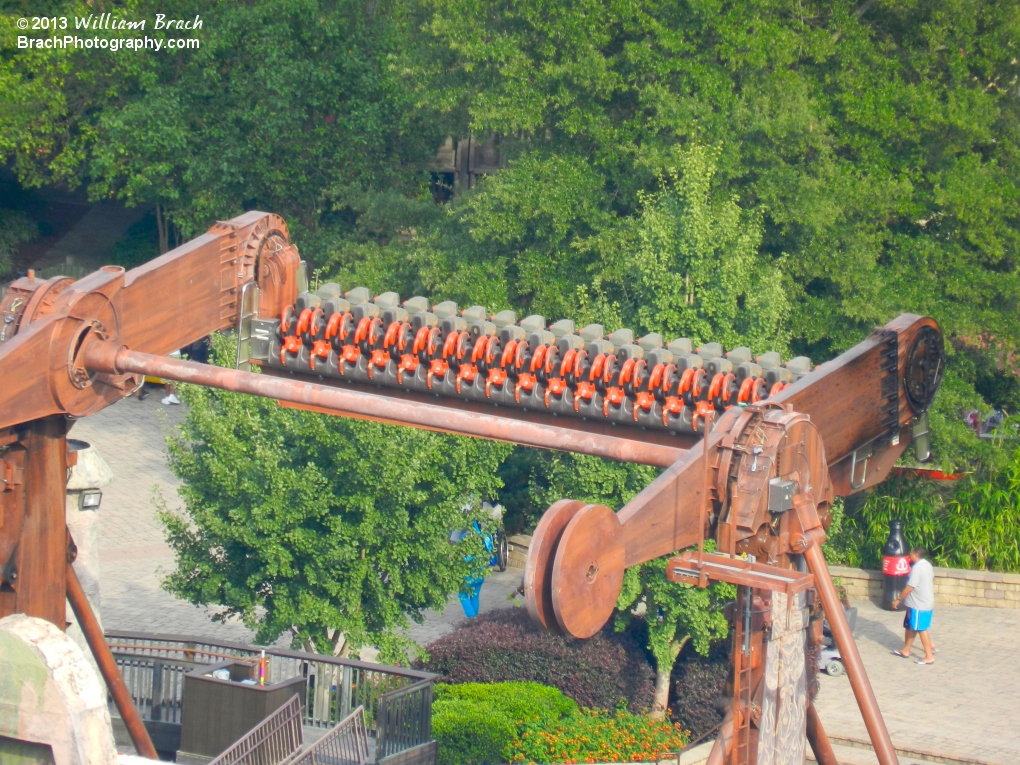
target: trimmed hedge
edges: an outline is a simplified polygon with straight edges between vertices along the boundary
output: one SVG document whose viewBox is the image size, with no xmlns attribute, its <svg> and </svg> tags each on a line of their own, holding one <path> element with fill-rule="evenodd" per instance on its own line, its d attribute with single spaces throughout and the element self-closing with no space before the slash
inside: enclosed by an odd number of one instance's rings
<svg viewBox="0 0 1020 765">
<path fill-rule="evenodd" d="M 493 709 L 470 701 L 454 700 L 434 704 L 432 712 L 432 734 L 438 743 L 438 765 L 489 765 L 504 762 L 503 752 L 508 749 L 516 737 L 516 726 L 503 714 Z"/>
<path fill-rule="evenodd" d="M 534 683 L 511 682 L 491 684 L 468 683 L 457 685 L 437 685 L 433 707 L 433 735 L 439 743 L 438 762 L 442 765 L 487 765 L 506 761 L 520 729 L 525 725 L 547 726 L 556 725 L 563 717 L 579 713 L 577 704 L 555 688 Z"/>
<path fill-rule="evenodd" d="M 614 634 L 609 628 L 584 641 L 546 632 L 532 624 L 524 608 L 513 607 L 482 614 L 458 629 L 427 646 L 429 660 L 415 662 L 416 667 L 440 674 L 444 683 L 492 683 L 510 681 L 528 681 L 556 687 L 584 708 L 615 709 L 622 698 L 631 712 L 642 713 L 651 707 L 654 691 L 654 670 L 643 648 L 626 634 Z"/>
<path fill-rule="evenodd" d="M 434 704 L 443 704 L 462 701 L 497 711 L 514 723 L 555 721 L 578 712 L 579 708 L 576 702 L 562 693 L 559 689 L 533 682 L 503 682 L 499 683 L 466 683 L 454 685 L 441 684 L 436 686 Z"/>
</svg>

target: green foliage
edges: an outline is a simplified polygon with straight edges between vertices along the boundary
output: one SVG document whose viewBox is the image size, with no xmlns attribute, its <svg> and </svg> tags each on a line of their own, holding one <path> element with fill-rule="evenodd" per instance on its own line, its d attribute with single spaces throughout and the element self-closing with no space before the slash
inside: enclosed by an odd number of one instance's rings
<svg viewBox="0 0 1020 765">
<path fill-rule="evenodd" d="M 722 606 L 736 597 L 735 586 L 717 582 L 706 588 L 672 582 L 666 578 L 666 564 L 669 558 L 665 557 L 627 569 L 617 605 L 617 630 L 624 629 L 627 618 L 640 602 L 645 604 L 644 619 L 648 626 L 649 647 L 661 671 L 669 671 L 684 645 L 690 640 L 696 652 L 704 656 L 708 655 L 712 642 L 727 637 L 728 623 L 722 612 Z"/>
<path fill-rule="evenodd" d="M 411 179 L 433 153 L 444 132 L 414 104 L 386 62 L 399 44 L 403 18 L 400 4 L 309 0 L 259 0 L 247 3 L 208 3 L 186 0 L 160 4 L 149 0 L 123 0 L 103 7 L 118 17 L 150 20 L 149 36 L 160 40 L 180 36 L 197 37 L 202 47 L 174 53 L 64 49 L 21 51 L 0 61 L 0 159 L 12 158 L 19 176 L 29 184 L 87 182 L 92 198 L 117 197 L 130 204 L 145 202 L 164 204 L 170 219 L 188 238 L 203 231 L 217 218 L 227 218 L 256 207 L 286 215 L 293 229 L 315 231 L 322 215 L 343 207 L 350 191 L 382 186 L 413 191 Z M 150 29 L 156 12 L 176 18 L 202 17 L 203 29 L 183 34 Z M 96 11 L 82 0 L 53 3 L 52 15 L 72 17 Z M 15 49 L 13 13 L 0 30 L 4 51 Z M 100 31 L 100 37 L 136 36 L 136 32 Z"/>
<path fill-rule="evenodd" d="M 32 241 L 38 237 L 39 233 L 37 224 L 28 217 L 24 212 L 0 208 L 0 277 L 6 277 L 13 271 L 13 265 L 10 257 L 20 245 Z"/>
<path fill-rule="evenodd" d="M 860 512 L 842 517 L 839 529 L 830 529 L 830 542 L 825 546 L 829 562 L 871 568 L 878 568 L 891 520 L 903 520 L 907 545 L 926 547 L 934 564 L 942 566 L 1010 572 L 1020 572 L 1020 449 L 1013 441 L 1000 441 L 1000 456 L 978 472 L 946 486 L 907 476 L 892 479 L 870 495 Z M 1007 420 L 1003 428 L 1005 438 L 1016 438 L 1015 420 Z"/>
<path fill-rule="evenodd" d="M 504 761 L 503 752 L 509 748 L 516 735 L 515 725 L 506 715 L 495 709 L 471 701 L 455 700 L 441 702 L 437 700 L 433 705 L 432 720 L 432 734 L 438 743 L 438 765 L 490 765 Z"/>
<path fill-rule="evenodd" d="M 436 686 L 435 695 L 436 705 L 454 702 L 470 702 L 504 715 L 516 725 L 532 721 L 552 721 L 576 713 L 579 709 L 577 703 L 565 695 L 557 688 L 533 682 L 502 682 L 498 683 L 464 683 L 452 685 L 441 684 Z"/>
<path fill-rule="evenodd" d="M 499 486 L 495 469 L 509 449 L 503 445 L 284 409 L 273 401 L 184 385 L 179 394 L 190 407 L 180 435 L 169 439 L 170 467 L 181 480 L 182 514 L 163 506 L 160 515 L 177 562 L 163 586 L 193 603 L 224 605 L 224 616 L 238 615 L 257 632 L 256 640 L 269 644 L 292 627 L 298 639 L 313 641 L 317 650 L 349 652 L 367 644 L 379 647 L 384 660 L 405 662 L 411 644 L 403 632 L 410 619 L 420 622 L 425 609 L 442 607 L 468 574 L 475 575 L 483 557 L 480 538 L 471 534 L 460 546 L 447 543 L 450 531 L 467 525 L 477 514 L 463 512 L 465 504 L 493 494 Z"/>
<path fill-rule="evenodd" d="M 946 537 L 953 542 L 947 556 L 951 565 L 966 568 L 988 569 L 998 571 L 1020 572 L 1020 447 L 1016 447 L 1008 464 L 991 475 L 966 482 L 948 505 L 945 519 Z"/>
<path fill-rule="evenodd" d="M 625 570 L 623 584 L 617 602 L 616 631 L 625 630 L 632 619 L 641 618 L 647 626 L 648 648 L 656 663 L 656 696 L 653 711 L 656 715 L 664 714 L 668 704 L 670 678 L 675 662 L 688 641 L 699 655 L 707 656 L 713 642 L 725 638 L 729 631 L 729 624 L 723 613 L 725 603 L 736 598 L 735 586 L 724 583 L 714 583 L 706 588 L 669 581 L 666 576 L 667 556 Z M 705 549 L 714 550 L 714 544 L 708 539 Z"/>
<path fill-rule="evenodd" d="M 713 182 L 721 150 L 694 145 L 688 149 L 674 149 L 675 166 L 668 167 L 660 180 L 661 189 L 653 194 L 639 193 L 642 211 L 634 233 L 636 246 L 625 248 L 635 272 L 633 293 L 641 297 L 635 315 L 643 330 L 656 331 L 670 337 L 688 336 L 697 344 L 711 340 L 732 347 L 746 343 L 755 348 L 785 350 L 789 306 L 778 267 L 759 255 L 762 236 L 761 212 L 744 213 L 735 199 L 713 200 Z"/>
<path fill-rule="evenodd" d="M 159 238 L 155 214 L 150 212 L 134 223 L 129 227 L 122 238 L 114 244 L 110 254 L 109 261 L 110 265 L 117 265 L 129 270 L 153 259 L 159 255 Z"/>
<path fill-rule="evenodd" d="M 555 725 L 561 718 L 578 713 L 578 705 L 555 688 L 532 682 L 501 682 L 497 683 L 468 683 L 436 686 L 436 696 L 433 705 L 433 734 L 439 743 L 439 762 L 443 765 L 489 765 L 507 760 L 519 731 L 526 725 Z"/>
<path fill-rule="evenodd" d="M 500 494 L 500 501 L 507 510 L 504 520 L 507 529 L 514 533 L 532 527 L 551 504 L 564 497 L 602 504 L 614 509 L 622 507 L 658 475 L 659 469 L 647 466 L 615 462 L 585 455 L 575 455 L 517 447 L 500 469 L 500 477 L 504 486 Z"/>
<path fill-rule="evenodd" d="M 553 725 L 530 724 L 526 726 L 512 746 L 508 760 L 512 763 L 556 763 L 657 761 L 663 753 L 680 751 L 690 738 L 680 725 L 620 712 L 609 714 L 596 710 L 584 710 L 579 714 L 566 718 Z"/>
<path fill-rule="evenodd" d="M 439 743 L 438 762 L 442 765 L 489 765 L 500 762 L 526 763 L 627 762 L 657 759 L 656 754 L 681 749 L 689 738 L 680 726 L 651 720 L 619 710 L 612 714 L 599 710 L 581 709 L 556 689 L 536 683 L 503 683 L 471 683 L 437 686 L 433 712 L 433 734 Z"/>
<path fill-rule="evenodd" d="M 846 521 L 844 499 L 837 497 L 830 507 L 831 521 L 823 551 L 827 563 L 831 565 L 840 565 L 855 566 L 859 564 L 859 552 L 853 526 Z"/>
</svg>

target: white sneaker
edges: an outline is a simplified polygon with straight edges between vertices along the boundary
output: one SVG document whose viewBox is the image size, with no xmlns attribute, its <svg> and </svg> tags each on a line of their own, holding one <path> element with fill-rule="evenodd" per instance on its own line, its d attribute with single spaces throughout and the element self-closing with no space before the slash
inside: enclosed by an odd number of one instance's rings
<svg viewBox="0 0 1020 765">
<path fill-rule="evenodd" d="M 173 394 L 171 394 L 161 400 L 161 403 L 165 405 L 176 405 L 181 403 L 179 399 Z"/>
</svg>

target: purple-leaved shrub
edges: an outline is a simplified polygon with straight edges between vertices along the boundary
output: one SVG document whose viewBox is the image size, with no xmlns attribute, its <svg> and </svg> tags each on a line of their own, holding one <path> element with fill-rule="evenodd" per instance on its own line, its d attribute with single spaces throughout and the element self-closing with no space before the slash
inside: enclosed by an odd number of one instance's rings
<svg viewBox="0 0 1020 765">
<path fill-rule="evenodd" d="M 639 714 L 652 706 L 654 670 L 643 648 L 626 634 L 613 634 L 611 627 L 584 641 L 546 632 L 532 624 L 524 608 L 507 608 L 489 612 L 469 621 L 463 626 L 427 646 L 430 659 L 426 662 L 415 662 L 418 667 L 441 675 L 444 683 L 530 681 L 556 687 L 583 707 L 613 710 L 624 698 L 628 711 Z"/>
</svg>

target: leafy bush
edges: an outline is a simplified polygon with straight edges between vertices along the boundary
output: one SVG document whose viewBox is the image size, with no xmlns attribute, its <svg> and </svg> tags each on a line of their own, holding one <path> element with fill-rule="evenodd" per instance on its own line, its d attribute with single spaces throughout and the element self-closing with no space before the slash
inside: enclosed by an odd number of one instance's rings
<svg viewBox="0 0 1020 765">
<path fill-rule="evenodd" d="M 124 236 L 114 244 L 109 259 L 111 264 L 121 266 L 129 270 L 159 256 L 159 237 L 155 213 L 151 210 L 128 228 Z"/>
<path fill-rule="evenodd" d="M 697 737 L 704 734 L 723 719 L 716 705 L 719 697 L 725 695 L 725 685 L 729 669 L 728 661 L 723 651 L 714 651 L 709 658 L 692 655 L 676 664 L 673 673 L 673 703 L 671 709 L 671 717 L 691 731 L 691 735 Z"/>
<path fill-rule="evenodd" d="M 501 682 L 497 683 L 466 683 L 454 685 L 441 684 L 436 686 L 436 705 L 461 702 L 469 702 L 492 710 L 504 716 L 516 725 L 531 721 L 554 721 L 578 712 L 578 703 L 565 695 L 557 688 L 533 682 Z"/>
<path fill-rule="evenodd" d="M 662 753 L 677 751 L 685 746 L 690 735 L 678 724 L 620 712 L 610 716 L 595 710 L 586 709 L 553 725 L 527 724 L 511 745 L 508 760 L 513 763 L 635 762 L 657 760 Z"/>
<path fill-rule="evenodd" d="M 503 753 L 515 739 L 516 731 L 514 724 L 503 714 L 487 706 L 466 700 L 453 700 L 434 703 L 432 715 L 432 733 L 438 744 L 438 765 L 488 765 L 505 761 Z"/>
<path fill-rule="evenodd" d="M 470 683 L 455 685 L 437 685 L 433 712 L 433 734 L 439 744 L 439 765 L 485 765 L 506 760 L 519 730 L 526 725 L 548 726 L 557 724 L 562 718 L 578 712 L 577 704 L 555 688 L 530 682 Z"/>
<path fill-rule="evenodd" d="M 827 557 L 830 562 L 873 568 L 879 568 L 882 547 L 887 539 L 890 521 L 896 519 L 904 521 L 904 535 L 908 545 L 925 547 L 934 565 L 1006 572 L 1020 572 L 1020 448 L 1014 448 L 1011 453 L 1005 449 L 997 460 L 969 477 L 948 485 L 907 476 L 887 481 L 882 488 L 882 495 L 872 494 L 859 512 L 845 514 L 837 531 L 830 527 Z M 1007 424 L 1007 432 L 1015 422 L 1011 419 Z"/>
<path fill-rule="evenodd" d="M 13 271 L 13 265 L 9 256 L 13 254 L 21 244 L 33 241 L 38 237 L 39 232 L 37 224 L 21 211 L 0 208 L 0 277 L 5 277 Z"/>
<path fill-rule="evenodd" d="M 644 650 L 627 635 L 615 635 L 609 629 L 583 641 L 546 632 L 532 624 L 524 609 L 510 608 L 488 612 L 427 646 L 430 659 L 415 664 L 423 669 L 440 674 L 446 683 L 490 683 L 510 681 L 529 681 L 554 686 L 582 706 L 597 708 L 615 708 L 621 698 L 626 699 L 627 707 L 636 714 L 650 708 L 652 702 L 654 672 Z"/>
</svg>

